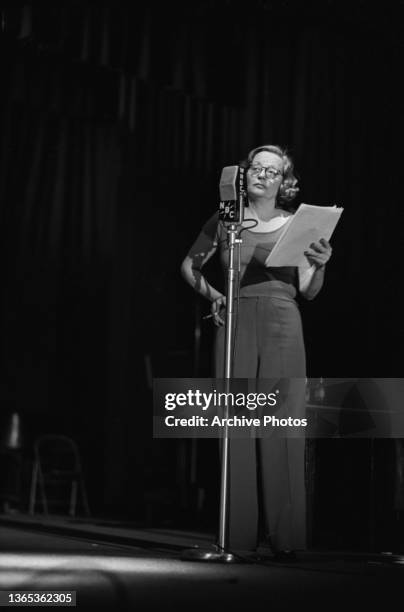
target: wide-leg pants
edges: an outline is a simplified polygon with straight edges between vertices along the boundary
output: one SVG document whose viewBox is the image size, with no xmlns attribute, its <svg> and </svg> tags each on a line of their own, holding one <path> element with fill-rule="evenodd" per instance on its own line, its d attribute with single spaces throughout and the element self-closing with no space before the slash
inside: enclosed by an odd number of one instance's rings
<svg viewBox="0 0 404 612">
<path fill-rule="evenodd" d="M 258 521 L 275 550 L 304 549 L 306 545 L 305 456 L 305 438 L 279 437 L 275 434 L 265 438 L 231 438 L 229 442 L 230 470 L 229 548 L 237 550 L 255 550 L 258 540 Z M 281 415 L 303 418 L 305 410 L 305 352 L 300 312 L 294 299 L 295 289 L 282 283 L 277 283 L 269 290 L 265 288 L 266 295 L 254 295 L 258 287 L 246 287 L 240 297 L 236 329 L 233 374 L 234 378 L 295 378 L 290 382 L 294 386 L 293 399 L 285 408 L 286 412 Z M 217 329 L 215 348 L 215 376 L 223 377 L 225 327 Z"/>
</svg>

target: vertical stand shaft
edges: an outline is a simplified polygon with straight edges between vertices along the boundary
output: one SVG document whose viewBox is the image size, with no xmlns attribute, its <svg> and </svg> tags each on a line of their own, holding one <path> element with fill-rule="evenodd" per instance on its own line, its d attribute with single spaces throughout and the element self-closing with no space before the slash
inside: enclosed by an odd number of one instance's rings
<svg viewBox="0 0 404 612">
<path fill-rule="evenodd" d="M 232 364 L 233 346 L 234 338 L 233 334 L 234 328 L 234 305 L 236 274 L 236 270 L 234 266 L 234 253 L 236 242 L 236 238 L 237 228 L 236 224 L 231 224 L 228 230 L 229 263 L 227 277 L 226 308 L 225 358 L 224 363 L 224 369 L 225 389 L 226 395 L 230 390 L 230 384 L 232 373 Z M 228 547 L 229 490 L 229 448 L 228 427 L 227 422 L 228 416 L 228 407 L 226 403 L 224 416 L 225 420 L 225 425 L 223 429 L 222 452 L 221 479 L 220 508 L 219 530 L 218 545 L 225 552 Z"/>
</svg>

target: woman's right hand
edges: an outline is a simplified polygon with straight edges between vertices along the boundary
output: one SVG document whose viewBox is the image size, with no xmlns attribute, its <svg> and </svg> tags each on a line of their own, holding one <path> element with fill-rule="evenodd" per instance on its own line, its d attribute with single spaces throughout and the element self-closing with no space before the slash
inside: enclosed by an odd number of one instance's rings
<svg viewBox="0 0 404 612">
<path fill-rule="evenodd" d="M 214 324 L 218 327 L 225 325 L 225 320 L 220 316 L 220 312 L 222 308 L 226 306 L 226 297 L 222 295 L 213 301 L 211 307 L 211 313 L 213 316 L 213 320 Z"/>
</svg>

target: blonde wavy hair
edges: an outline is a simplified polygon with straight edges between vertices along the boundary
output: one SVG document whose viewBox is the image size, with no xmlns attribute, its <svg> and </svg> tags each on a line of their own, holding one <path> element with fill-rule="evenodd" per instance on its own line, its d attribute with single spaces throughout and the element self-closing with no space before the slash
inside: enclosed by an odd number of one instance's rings
<svg viewBox="0 0 404 612">
<path fill-rule="evenodd" d="M 277 206 L 286 210 L 292 210 L 296 207 L 291 204 L 299 191 L 299 187 L 297 186 L 298 180 L 294 174 L 294 164 L 292 159 L 286 150 L 276 145 L 262 145 L 251 150 L 248 154 L 247 159 L 242 162 L 241 165 L 246 168 L 250 167 L 256 154 L 262 151 L 267 151 L 276 154 L 282 159 L 284 164 L 282 180 L 277 195 Z"/>
</svg>

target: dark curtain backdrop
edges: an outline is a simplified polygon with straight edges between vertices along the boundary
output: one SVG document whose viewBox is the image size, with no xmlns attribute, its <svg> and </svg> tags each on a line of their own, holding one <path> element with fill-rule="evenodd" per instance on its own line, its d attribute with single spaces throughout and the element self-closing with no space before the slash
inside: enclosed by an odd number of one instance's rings
<svg viewBox="0 0 404 612">
<path fill-rule="evenodd" d="M 217 180 L 222 166 L 238 162 L 252 146 L 270 142 L 288 146 L 295 159 L 301 187 L 299 202 L 344 205 L 345 213 L 333 239 L 334 253 L 323 292 L 313 303 L 302 304 L 311 376 L 402 376 L 403 333 L 401 295 L 403 249 L 402 162 L 403 115 L 399 89 L 403 51 L 402 3 L 385 3 L 380 11 L 363 2 L 198 1 L 127 5 L 112 2 L 2 3 L 1 202 L 2 299 L 1 304 L 1 402 L 7 412 L 18 411 L 25 418 L 27 441 L 42 431 L 62 430 L 77 437 L 85 457 L 93 502 L 98 512 L 117 511 L 133 516 L 145 504 L 132 491 L 163 492 L 168 481 L 175 491 L 183 485 L 164 458 L 172 452 L 181 471 L 183 456 L 173 445 L 152 442 L 150 375 L 182 377 L 194 374 L 194 317 L 209 308 L 199 303 L 179 277 L 179 266 L 200 227 L 217 206 Z M 211 328 L 203 323 L 200 372 L 208 376 Z M 221 276 L 212 264 L 208 271 L 219 285 Z"/>
</svg>

